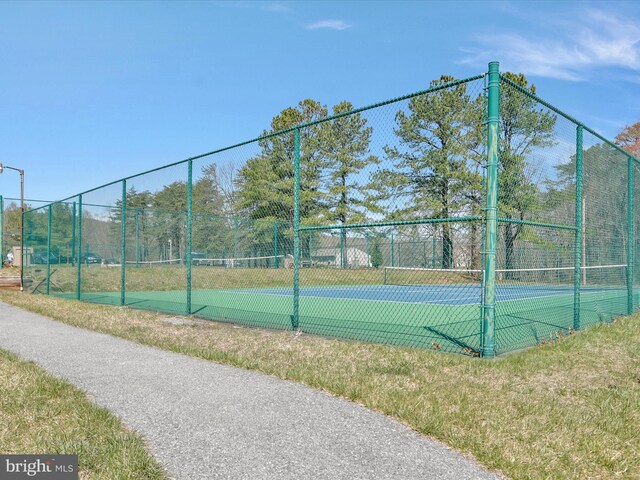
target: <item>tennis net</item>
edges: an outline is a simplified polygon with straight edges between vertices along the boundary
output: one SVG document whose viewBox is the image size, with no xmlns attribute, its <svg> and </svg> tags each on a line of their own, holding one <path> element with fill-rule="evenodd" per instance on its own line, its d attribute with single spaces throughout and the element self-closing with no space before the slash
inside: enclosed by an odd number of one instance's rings
<svg viewBox="0 0 640 480">
<path fill-rule="evenodd" d="M 481 283 L 483 278 L 483 270 L 477 269 L 444 269 L 401 267 L 384 267 L 383 276 L 383 284 L 388 285 L 425 285 Z M 575 267 L 541 267 L 539 268 L 504 269 L 496 269 L 496 281 L 498 285 L 538 285 L 561 290 L 572 290 L 575 284 Z M 602 265 L 584 266 L 580 268 L 580 285 L 584 286 L 616 288 L 626 286 L 626 264 L 613 264 L 611 265 Z"/>
<path fill-rule="evenodd" d="M 224 267 L 222 268 L 284 268 L 286 265 L 286 260 L 285 255 L 279 255 L 275 256 L 260 256 L 236 258 L 193 258 L 191 263 L 195 266 Z"/>
</svg>

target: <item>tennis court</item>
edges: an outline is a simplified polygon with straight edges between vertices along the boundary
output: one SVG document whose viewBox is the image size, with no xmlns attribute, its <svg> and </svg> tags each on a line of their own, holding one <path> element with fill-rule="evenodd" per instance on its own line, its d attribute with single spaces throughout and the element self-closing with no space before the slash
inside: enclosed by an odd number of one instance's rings
<svg viewBox="0 0 640 480">
<path fill-rule="evenodd" d="M 399 345 L 425 347 L 451 351 L 478 352 L 479 346 L 482 289 L 480 283 L 435 284 L 331 285 L 301 287 L 299 293 L 300 316 L 298 325 L 303 333 L 345 338 L 371 340 Z M 497 346 L 499 352 L 502 342 L 525 346 L 570 332 L 573 324 L 574 286 L 569 284 L 541 284 L 503 283 L 496 287 Z M 205 319 L 292 331 L 293 288 L 287 287 L 271 288 L 204 289 L 191 291 L 192 314 Z M 583 326 L 609 320 L 612 316 L 626 314 L 628 292 L 626 285 L 581 286 L 581 317 Z M 126 291 L 125 305 L 135 308 L 185 315 L 187 292 L 183 290 L 166 291 Z M 81 299 L 89 302 L 120 305 L 120 292 L 81 293 Z M 73 294 L 62 294 L 63 298 L 74 298 Z M 635 290 L 636 301 L 639 293 Z"/>
</svg>

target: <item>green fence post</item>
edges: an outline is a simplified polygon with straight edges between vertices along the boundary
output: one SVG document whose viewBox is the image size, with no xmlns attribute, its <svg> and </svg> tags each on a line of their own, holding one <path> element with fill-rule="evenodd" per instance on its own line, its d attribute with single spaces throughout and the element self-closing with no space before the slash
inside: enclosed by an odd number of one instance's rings
<svg viewBox="0 0 640 480">
<path fill-rule="evenodd" d="M 48 206 L 47 243 L 47 267 L 46 272 L 47 270 L 46 277 L 46 294 L 49 295 L 50 293 L 50 285 L 51 267 L 50 263 L 51 253 L 51 246 L 52 224 L 52 206 L 50 203 Z"/>
<path fill-rule="evenodd" d="M 311 230 L 309 233 L 309 258 L 310 266 L 313 266 L 313 240 L 312 242 L 313 237 L 313 233 Z"/>
<path fill-rule="evenodd" d="M 77 256 L 77 268 L 76 291 L 76 299 L 80 301 L 81 295 L 81 267 L 82 237 L 82 194 L 79 194 L 78 197 L 78 234 L 77 232 L 78 239 L 77 243 L 78 247 Z"/>
<path fill-rule="evenodd" d="M 136 268 L 139 268 L 140 255 L 139 238 L 139 208 L 136 208 L 135 215 L 135 252 L 136 264 Z"/>
<path fill-rule="evenodd" d="M 632 157 L 628 157 L 628 187 L 627 224 L 627 268 L 628 314 L 632 314 L 634 310 L 633 297 L 634 249 L 635 240 L 634 237 L 634 219 L 633 215 L 634 209 L 634 161 Z"/>
<path fill-rule="evenodd" d="M 122 182 L 121 218 L 121 284 L 120 305 L 124 307 L 126 300 L 125 296 L 126 294 L 126 213 L 127 201 L 126 178 Z"/>
<path fill-rule="evenodd" d="M 278 222 L 274 220 L 273 230 L 273 234 L 274 256 L 274 268 L 279 268 L 278 253 Z"/>
<path fill-rule="evenodd" d="M 24 275 L 25 259 L 27 258 L 25 250 L 25 244 L 26 240 L 24 235 L 25 229 L 25 214 L 24 205 L 21 201 L 20 226 L 20 253 L 21 257 L 20 270 L 20 291 L 23 292 L 24 290 Z M 23 196 L 23 192 L 21 192 L 21 199 Z M 15 257 L 14 260 L 15 263 Z"/>
<path fill-rule="evenodd" d="M 238 221 L 237 217 L 235 218 L 234 219 L 234 251 L 233 256 L 234 254 L 234 258 L 232 261 L 232 268 L 235 268 L 236 259 L 238 258 L 238 253 L 237 249 L 238 245 Z"/>
<path fill-rule="evenodd" d="M 342 231 L 340 233 L 340 240 L 339 244 L 340 252 L 340 268 L 343 269 L 345 268 L 344 251 L 344 247 Z"/>
<path fill-rule="evenodd" d="M 412 236 L 412 253 L 413 257 L 412 264 L 408 266 L 413 267 L 419 266 L 419 262 L 417 260 L 418 257 L 417 252 L 417 241 L 415 236 Z"/>
<path fill-rule="evenodd" d="M 493 358 L 495 351 L 495 328 L 496 310 L 495 301 L 496 285 L 495 281 L 497 230 L 498 172 L 500 135 L 499 131 L 500 113 L 500 75 L 498 62 L 490 62 L 489 67 L 488 98 L 487 167 L 486 198 L 486 232 L 485 247 L 486 253 L 485 257 L 483 277 L 482 314 L 480 348 L 480 355 L 487 358 Z"/>
<path fill-rule="evenodd" d="M 72 223 L 71 228 L 72 226 L 71 239 L 71 261 L 73 267 L 76 261 L 75 257 L 76 235 L 76 203 L 75 200 L 72 204 Z"/>
<path fill-rule="evenodd" d="M 395 234 L 391 233 L 391 267 L 393 267 L 395 266 L 395 262 L 394 251 L 395 250 L 394 245 L 394 235 Z"/>
<path fill-rule="evenodd" d="M 186 282 L 186 314 L 190 315 L 192 311 L 191 301 L 192 303 L 192 231 L 192 160 L 188 160 L 188 165 L 187 201 L 187 221 L 186 244 L 186 259 L 187 263 Z"/>
<path fill-rule="evenodd" d="M 574 254 L 574 306 L 573 329 L 577 331 L 580 329 L 581 314 L 580 293 L 583 256 L 582 244 L 583 240 L 582 236 L 583 228 L 582 220 L 583 192 L 583 125 L 578 125 L 576 131 L 576 198 L 575 221 L 576 229 L 575 233 Z"/>
<path fill-rule="evenodd" d="M 436 239 L 434 235 L 432 238 L 432 262 L 431 260 L 432 268 L 434 268 L 435 270 L 436 264 Z"/>
<path fill-rule="evenodd" d="M 293 227 L 294 231 L 294 267 L 293 290 L 293 304 L 292 329 L 296 331 L 299 327 L 299 280 L 300 258 L 300 242 L 299 235 L 300 213 L 300 128 L 294 129 L 294 223 Z"/>
</svg>

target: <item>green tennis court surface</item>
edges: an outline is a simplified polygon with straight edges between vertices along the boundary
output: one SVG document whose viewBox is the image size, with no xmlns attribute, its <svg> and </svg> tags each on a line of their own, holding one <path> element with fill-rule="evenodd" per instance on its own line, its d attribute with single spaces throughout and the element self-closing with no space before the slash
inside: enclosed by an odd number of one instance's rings
<svg viewBox="0 0 640 480">
<path fill-rule="evenodd" d="M 399 345 L 415 346 L 454 351 L 476 352 L 479 348 L 480 328 L 480 286 L 475 284 L 452 285 L 383 285 L 308 287 L 300 288 L 300 315 L 299 326 L 304 333 L 352 339 L 364 339 Z M 507 351 L 536 344 L 550 337 L 568 333 L 573 325 L 574 300 L 572 287 L 560 285 L 506 285 L 497 286 L 497 352 Z M 192 290 L 192 313 L 202 318 L 259 327 L 286 330 L 292 330 L 293 293 L 291 288 L 264 288 L 225 290 Z M 627 287 L 615 287 L 584 287 L 581 293 L 581 327 L 607 320 L 613 316 L 627 314 Z M 125 298 L 125 306 L 174 314 L 186 314 L 186 291 L 156 291 L 128 292 Z M 120 292 L 81 293 L 81 300 L 120 306 Z M 61 294 L 62 298 L 75 298 L 75 294 Z"/>
</svg>

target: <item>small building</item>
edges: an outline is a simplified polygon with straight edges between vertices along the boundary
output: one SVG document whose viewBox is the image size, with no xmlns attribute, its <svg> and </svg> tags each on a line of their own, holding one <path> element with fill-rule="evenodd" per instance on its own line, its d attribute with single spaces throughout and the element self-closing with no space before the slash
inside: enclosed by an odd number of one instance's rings
<svg viewBox="0 0 640 480">
<path fill-rule="evenodd" d="M 341 252 L 341 248 L 319 248 L 312 253 L 311 264 L 314 266 L 341 267 L 343 264 Z M 371 267 L 371 256 L 361 249 L 353 247 L 344 249 L 344 254 L 346 262 L 345 268 L 364 268 Z"/>
</svg>

